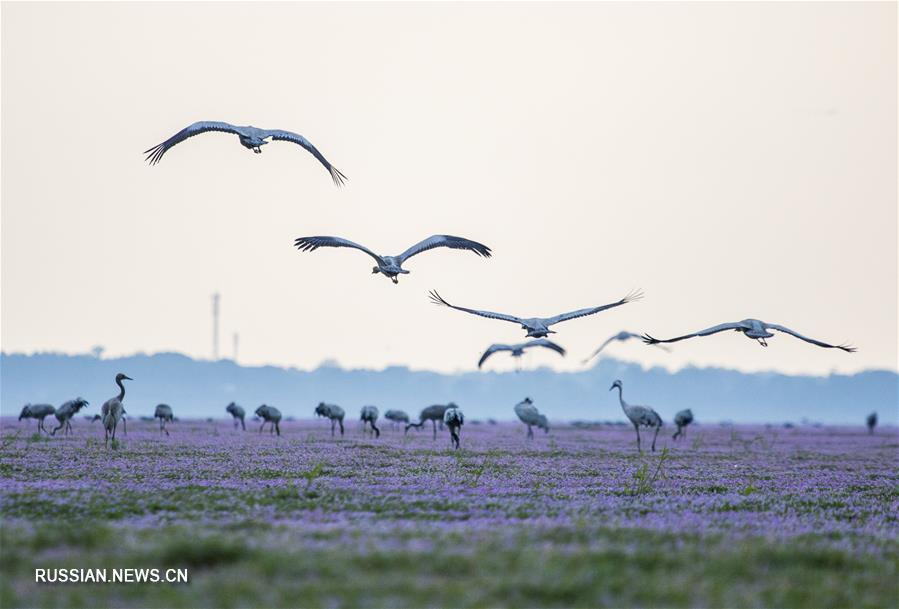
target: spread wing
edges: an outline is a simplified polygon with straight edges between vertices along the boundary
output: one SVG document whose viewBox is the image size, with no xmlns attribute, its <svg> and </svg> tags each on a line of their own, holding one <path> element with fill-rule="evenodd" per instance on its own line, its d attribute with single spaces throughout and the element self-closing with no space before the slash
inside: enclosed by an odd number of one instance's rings
<svg viewBox="0 0 899 609">
<path fill-rule="evenodd" d="M 364 246 L 343 238 L 328 236 L 311 236 L 309 237 L 303 237 L 295 239 L 295 246 L 301 251 L 313 251 L 321 247 L 346 247 L 358 249 L 366 253 L 376 260 L 380 266 L 383 262 L 382 258 Z"/>
<path fill-rule="evenodd" d="M 641 335 L 626 331 L 622 331 L 603 342 L 592 355 L 582 361 L 583 364 L 585 364 L 595 357 L 611 342 L 615 340 L 624 341 L 634 338 L 641 338 Z M 658 344 L 652 345 L 666 352 L 670 352 L 670 348 L 664 345 Z"/>
<path fill-rule="evenodd" d="M 409 248 L 397 257 L 401 264 L 411 257 L 422 252 L 439 247 L 446 247 L 454 249 L 460 249 L 472 251 L 480 256 L 487 257 L 491 257 L 491 251 L 489 247 L 477 242 L 463 238 L 450 235 L 434 235 Z"/>
<path fill-rule="evenodd" d="M 511 345 L 501 344 L 493 344 L 483 353 L 478 363 L 478 368 L 481 368 L 484 362 L 493 354 L 499 351 L 511 351 L 512 349 Z"/>
<path fill-rule="evenodd" d="M 216 131 L 236 134 L 240 134 L 239 128 L 228 123 L 215 121 L 202 121 L 194 123 L 183 129 L 165 141 L 143 152 L 148 156 L 144 159 L 152 165 L 154 165 L 160 161 L 163 156 L 170 148 L 183 141 L 193 136 L 211 131 Z"/>
<path fill-rule="evenodd" d="M 849 352 L 854 352 L 858 349 L 849 345 L 844 344 L 840 345 L 833 345 L 807 337 L 781 325 L 773 324 L 765 324 L 768 329 L 772 329 L 789 334 L 806 342 L 825 348 L 837 348 Z"/>
<path fill-rule="evenodd" d="M 643 298 L 643 293 L 639 290 L 629 294 L 620 300 L 610 304 L 587 308 L 562 314 L 543 320 L 547 326 L 573 319 L 594 314 L 615 307 Z"/>
<path fill-rule="evenodd" d="M 698 336 L 706 336 L 728 330 L 734 330 L 742 328 L 747 328 L 751 327 L 743 322 L 731 322 L 717 325 L 697 332 L 668 339 L 657 339 L 647 334 L 642 335 L 644 343 L 652 345 L 660 343 L 670 343 Z"/>
<path fill-rule="evenodd" d="M 477 310 L 456 306 L 449 303 L 438 294 L 435 290 L 431 290 L 430 295 L 431 301 L 435 304 L 445 306 L 472 314 L 492 319 L 497 319 L 519 324 L 522 324 L 522 319 L 514 316 L 494 312 Z"/>
<path fill-rule="evenodd" d="M 329 172 L 334 182 L 338 187 L 342 186 L 347 178 L 328 161 L 311 142 L 301 135 L 289 131 L 277 130 L 267 130 L 265 137 L 270 137 L 274 140 L 281 141 L 288 141 L 300 145 L 314 156 Z"/>
<path fill-rule="evenodd" d="M 564 348 L 557 344 L 547 339 L 536 339 L 523 344 L 521 348 L 527 348 L 541 346 L 550 349 L 564 356 L 566 352 Z"/>
<path fill-rule="evenodd" d="M 582 363 L 586 363 L 596 356 L 610 343 L 615 340 L 618 340 L 618 336 L 617 334 L 605 340 L 588 358 L 587 358 L 582 361 Z"/>
</svg>

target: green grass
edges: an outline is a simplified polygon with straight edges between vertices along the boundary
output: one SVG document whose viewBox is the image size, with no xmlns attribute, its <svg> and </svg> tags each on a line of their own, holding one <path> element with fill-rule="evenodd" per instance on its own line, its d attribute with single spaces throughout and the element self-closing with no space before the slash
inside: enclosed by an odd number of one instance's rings
<svg viewBox="0 0 899 609">
<path fill-rule="evenodd" d="M 156 607 L 330 606 L 349 607 L 490 607 L 497 606 L 598 607 L 614 605 L 669 606 L 884 607 L 896 600 L 897 556 L 868 562 L 811 535 L 786 544 L 750 538 L 741 540 L 616 529 L 572 527 L 543 531 L 472 535 L 433 528 L 430 533 L 344 534 L 339 531 L 309 535 L 295 529 L 248 521 L 223 527 L 167 527 L 160 530 L 124 531 L 108 524 L 84 528 L 49 522 L 30 530 L 5 525 L 2 530 L 0 605 L 52 607 L 84 604 Z M 34 567 L 67 567 L 81 566 L 189 568 L 190 584 L 39 586 L 32 583 Z M 60 560 L 57 551 L 60 545 L 75 550 Z"/>
</svg>

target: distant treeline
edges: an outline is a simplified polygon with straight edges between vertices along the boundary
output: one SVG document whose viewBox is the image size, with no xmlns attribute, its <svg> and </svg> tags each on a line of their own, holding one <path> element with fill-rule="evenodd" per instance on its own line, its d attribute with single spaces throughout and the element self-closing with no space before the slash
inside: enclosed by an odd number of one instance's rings
<svg viewBox="0 0 899 609">
<path fill-rule="evenodd" d="M 224 407 L 233 400 L 250 411 L 263 402 L 278 407 L 286 416 L 310 419 L 319 400 L 341 404 L 355 420 L 362 405 L 404 409 L 415 416 L 422 407 L 435 403 L 457 402 L 469 418 L 514 419 L 513 405 L 528 395 L 552 421 L 624 419 L 615 394 L 607 390 L 614 379 L 622 379 L 629 403 L 652 405 L 669 425 L 676 410 L 692 408 L 698 422 L 732 421 L 736 423 L 803 422 L 863 425 L 865 416 L 876 409 L 882 424 L 896 424 L 899 407 L 899 376 L 895 372 L 872 370 L 851 375 L 793 376 L 771 373 L 747 373 L 717 368 L 686 368 L 673 373 L 604 357 L 595 367 L 581 372 L 556 372 L 545 368 L 517 373 L 476 372 L 445 374 L 394 367 L 379 370 L 347 370 L 326 364 L 310 372 L 269 366 L 245 367 L 228 360 L 204 361 L 173 353 L 100 359 L 91 355 L 37 354 L 1 354 L 0 359 L 0 415 L 17 416 L 23 404 L 45 402 L 57 405 L 78 395 L 91 402 L 85 414 L 96 413 L 104 400 L 118 393 L 113 378 L 121 370 L 133 378 L 124 402 L 131 416 L 151 415 L 157 403 L 169 403 L 180 418 L 225 417 Z"/>
</svg>

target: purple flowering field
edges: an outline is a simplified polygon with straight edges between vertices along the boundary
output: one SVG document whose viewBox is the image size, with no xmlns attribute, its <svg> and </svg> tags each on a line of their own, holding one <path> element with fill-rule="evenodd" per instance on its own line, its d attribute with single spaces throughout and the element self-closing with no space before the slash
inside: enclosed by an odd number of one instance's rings
<svg viewBox="0 0 899 609">
<path fill-rule="evenodd" d="M 170 425 L 171 437 L 160 436 L 155 423 L 132 421 L 116 448 L 105 449 L 100 424 L 78 419 L 70 437 L 36 435 L 34 421 L 3 420 L 0 444 L 2 607 L 108 606 L 525 607 L 531 606 L 896 607 L 899 602 L 899 438 L 894 428 L 881 428 L 872 436 L 864 428 L 692 425 L 685 440 L 672 442 L 670 425 L 659 437 L 659 452 L 637 454 L 633 429 L 625 426 L 557 427 L 528 441 L 522 424 L 465 424 L 460 451 L 451 450 L 446 430 L 433 441 L 429 428 L 404 434 L 385 423 L 379 440 L 361 434 L 357 421 L 348 423 L 346 437 L 331 438 L 325 421 L 283 422 L 282 437 L 233 429 L 230 421 L 178 421 Z M 188 584 L 34 584 L 34 568 L 45 567 L 187 567 Z"/>
</svg>

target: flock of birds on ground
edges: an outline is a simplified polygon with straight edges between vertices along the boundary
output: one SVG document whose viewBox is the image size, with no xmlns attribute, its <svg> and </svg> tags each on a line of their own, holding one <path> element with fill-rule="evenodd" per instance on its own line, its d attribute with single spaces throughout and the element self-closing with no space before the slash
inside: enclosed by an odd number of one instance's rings
<svg viewBox="0 0 899 609">
<path fill-rule="evenodd" d="M 529 341 L 516 344 L 492 344 L 483 353 L 478 363 L 478 369 L 495 353 L 505 351 L 518 360 L 529 348 L 544 347 L 564 356 L 567 350 L 546 337 L 557 332 L 549 328 L 562 322 L 599 313 L 641 299 L 642 291 L 635 291 L 612 303 L 585 308 L 548 317 L 525 317 L 453 305 L 433 289 L 429 297 L 434 304 L 477 316 L 519 324 Z M 343 186 L 347 177 L 334 167 L 310 141 L 295 132 L 234 125 L 217 121 L 200 121 L 190 125 L 163 142 L 145 151 L 147 162 L 156 165 L 169 149 L 193 136 L 213 131 L 238 135 L 240 144 L 258 154 L 269 141 L 285 141 L 299 145 L 310 153 L 325 167 L 336 186 Z M 483 258 L 491 257 L 491 249 L 487 245 L 466 238 L 449 235 L 433 235 L 413 245 L 398 255 L 380 255 L 362 245 L 344 238 L 332 236 L 310 236 L 297 238 L 293 244 L 302 252 L 311 252 L 323 247 L 358 249 L 375 260 L 372 274 L 382 274 L 398 285 L 398 276 L 410 273 L 402 266 L 413 256 L 440 247 L 470 251 Z M 805 336 L 784 326 L 751 319 L 724 323 L 695 332 L 667 339 L 657 339 L 650 335 L 623 331 L 604 341 L 584 363 L 598 355 L 611 342 L 641 338 L 644 343 L 666 349 L 662 344 L 734 330 L 766 347 L 766 340 L 774 336 L 773 331 L 789 334 L 808 343 L 824 348 L 854 352 L 855 348 L 845 344 L 834 345 Z M 438 423 L 449 429 L 453 446 L 459 448 L 464 415 L 455 404 L 429 406 L 421 411 L 418 423 L 412 423 L 404 411 L 388 410 L 384 416 L 395 425 L 405 424 L 405 430 L 420 428 L 428 421 L 432 421 L 435 439 Z M 19 418 L 34 418 L 38 420 L 38 430 L 44 432 L 43 419 L 54 414 L 60 424 L 51 434 L 65 427 L 65 434 L 71 430 L 70 419 L 89 403 L 77 397 L 56 409 L 50 404 L 25 405 Z M 622 381 L 616 380 L 609 389 L 618 389 L 620 405 L 637 434 L 637 449 L 641 450 L 640 427 L 654 429 L 652 451 L 663 422 L 658 413 L 648 406 L 630 405 L 624 401 Z M 123 399 L 125 395 L 123 381 L 132 379 L 120 372 L 115 380 L 120 389 L 119 394 L 103 403 L 101 414 L 93 417 L 102 421 L 107 441 L 114 440 L 118 424 L 125 426 Z M 533 438 L 533 427 L 549 430 L 547 419 L 536 409 L 529 397 L 514 407 L 515 414 L 527 427 L 528 438 Z M 315 415 L 330 419 L 332 436 L 338 425 L 343 436 L 345 411 L 337 405 L 321 403 L 315 409 Z M 254 412 L 262 421 L 261 431 L 269 423 L 271 432 L 280 435 L 281 412 L 272 406 L 262 405 Z M 373 406 L 364 406 L 360 413 L 363 429 L 377 438 L 381 433 L 376 424 L 380 412 Z M 673 438 L 683 437 L 687 426 L 694 420 L 691 410 L 683 410 L 673 417 L 677 428 Z M 156 408 L 154 417 L 160 420 L 160 433 L 169 433 L 165 425 L 174 419 L 171 407 L 161 403 Z M 245 430 L 244 409 L 233 403 L 226 409 Z M 871 432 L 877 422 L 876 412 L 866 419 Z"/>
<path fill-rule="evenodd" d="M 412 428 L 420 429 L 428 422 L 432 423 L 433 439 L 437 438 L 438 427 L 449 429 L 451 442 L 457 450 L 460 446 L 460 433 L 465 416 L 455 403 L 426 406 L 419 414 L 418 422 L 412 422 L 405 410 L 389 409 L 383 415 L 395 429 L 402 425 L 406 434 Z M 63 403 L 58 409 L 49 404 L 25 404 L 18 419 L 34 418 L 38 423 L 38 431 L 53 435 L 61 429 L 67 435 L 72 430 L 71 419 L 90 403 L 80 397 Z M 656 451 L 656 439 L 664 424 L 660 416 L 652 407 L 628 404 L 623 398 L 623 382 L 616 379 L 609 390 L 618 389 L 619 402 L 624 413 L 635 429 L 638 451 L 642 451 L 640 427 L 654 429 L 652 451 Z M 119 394 L 103 403 L 101 414 L 85 417 L 92 421 L 101 420 L 105 433 L 106 445 L 115 438 L 119 422 L 127 435 L 127 428 L 123 401 L 125 396 L 124 380 L 134 380 L 120 372 L 114 379 L 120 389 Z M 527 439 L 534 439 L 533 428 L 543 429 L 546 434 L 550 429 L 547 417 L 536 408 L 531 398 L 527 397 L 513 407 L 515 415 L 527 428 Z M 313 413 L 330 421 L 331 437 L 335 436 L 338 427 L 342 437 L 345 432 L 344 421 L 346 414 L 344 409 L 337 405 L 320 402 Z M 281 411 L 275 407 L 263 404 L 255 410 L 255 416 L 262 421 L 259 432 L 263 431 L 267 423 L 270 427 L 270 433 L 280 435 Z M 380 438 L 380 430 L 376 424 L 381 414 L 376 406 L 366 405 L 361 408 L 360 417 L 363 433 L 370 433 L 375 438 Z M 676 430 L 672 437 L 673 441 L 686 437 L 686 429 L 694 420 L 693 411 L 686 409 L 675 413 L 674 420 Z M 170 435 L 165 425 L 175 420 L 173 410 L 168 404 L 158 404 L 153 419 L 159 419 L 160 434 Z M 232 401 L 224 410 L 233 418 L 234 427 L 246 430 L 246 410 Z M 865 420 L 871 434 L 877 425 L 877 412 L 871 412 Z M 60 425 L 49 431 L 43 425 L 47 416 L 55 416 Z"/>
</svg>

